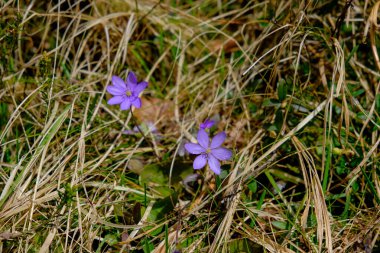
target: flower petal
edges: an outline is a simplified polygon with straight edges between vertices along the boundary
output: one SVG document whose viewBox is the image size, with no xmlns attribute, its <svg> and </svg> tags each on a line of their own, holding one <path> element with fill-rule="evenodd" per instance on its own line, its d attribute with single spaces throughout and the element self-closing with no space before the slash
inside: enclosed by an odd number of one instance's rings
<svg viewBox="0 0 380 253">
<path fill-rule="evenodd" d="M 126 91 L 126 89 L 125 88 L 121 88 L 117 86 L 111 86 L 111 85 L 107 87 L 107 90 L 110 94 L 115 95 L 124 95 Z"/>
<path fill-rule="evenodd" d="M 142 82 L 141 82 L 134 88 L 133 93 L 135 96 L 139 96 L 140 93 L 147 87 L 148 83 L 144 81 Z"/>
<path fill-rule="evenodd" d="M 226 148 L 224 148 L 220 147 L 220 148 L 211 149 L 211 154 L 217 158 L 218 159 L 223 161 L 225 160 L 229 160 L 232 156 L 232 151 Z"/>
<path fill-rule="evenodd" d="M 208 149 L 209 145 L 209 139 L 208 135 L 204 129 L 200 129 L 198 132 L 197 137 L 198 142 L 204 149 Z"/>
<path fill-rule="evenodd" d="M 136 131 L 132 130 L 127 130 L 123 131 L 123 133 L 128 135 L 132 135 L 136 134 Z"/>
<path fill-rule="evenodd" d="M 131 83 L 136 85 L 137 83 L 137 78 L 134 72 L 130 71 L 128 74 L 127 81 L 127 83 Z"/>
<path fill-rule="evenodd" d="M 200 175 L 196 173 L 195 174 L 191 174 L 187 176 L 183 179 L 183 183 L 186 185 L 190 185 L 189 184 L 196 181 L 201 178 L 201 175 Z"/>
<path fill-rule="evenodd" d="M 130 91 L 132 94 L 135 89 L 137 85 L 137 79 L 135 74 L 131 71 L 130 71 L 127 78 L 126 83 L 128 91 Z"/>
<path fill-rule="evenodd" d="M 200 124 L 200 128 L 204 129 L 211 128 L 215 123 L 215 121 L 213 120 L 206 119 L 205 122 L 204 122 Z"/>
<path fill-rule="evenodd" d="M 126 110 L 130 109 L 131 105 L 131 102 L 129 98 L 125 98 L 123 102 L 121 103 L 120 108 L 122 110 Z"/>
<path fill-rule="evenodd" d="M 209 154 L 208 157 L 208 163 L 210 168 L 215 174 L 220 175 L 221 172 L 220 163 L 212 154 Z"/>
<path fill-rule="evenodd" d="M 153 133 L 159 133 L 159 132 L 154 123 L 149 121 L 146 123 L 146 124 L 150 132 L 151 131 Z"/>
<path fill-rule="evenodd" d="M 221 145 L 224 141 L 226 137 L 226 136 L 225 132 L 221 132 L 214 136 L 211 142 L 210 148 L 212 149 L 220 147 Z"/>
<path fill-rule="evenodd" d="M 116 96 L 112 97 L 111 99 L 109 99 L 107 103 L 110 105 L 113 105 L 122 103 L 124 101 L 124 97 L 122 96 Z"/>
<path fill-rule="evenodd" d="M 132 100 L 132 105 L 137 108 L 140 108 L 141 106 L 141 99 L 137 97 L 136 99 Z"/>
<path fill-rule="evenodd" d="M 203 168 L 206 164 L 207 160 L 205 155 L 200 155 L 196 157 L 193 163 L 193 167 L 195 170 Z"/>
<path fill-rule="evenodd" d="M 206 151 L 203 147 L 198 144 L 190 143 L 188 143 L 184 145 L 185 149 L 191 154 L 201 154 L 201 153 Z"/>
<path fill-rule="evenodd" d="M 112 81 L 113 85 L 117 87 L 125 90 L 126 89 L 126 85 L 124 81 L 119 77 L 117 76 L 112 76 Z"/>
</svg>

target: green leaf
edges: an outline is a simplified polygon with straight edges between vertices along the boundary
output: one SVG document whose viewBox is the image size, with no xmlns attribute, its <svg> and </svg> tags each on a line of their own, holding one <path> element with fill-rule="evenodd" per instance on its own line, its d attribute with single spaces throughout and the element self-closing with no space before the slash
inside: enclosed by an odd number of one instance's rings
<svg viewBox="0 0 380 253">
<path fill-rule="evenodd" d="M 0 103 L 0 129 L 7 124 L 8 120 L 8 105 L 5 103 Z"/>
<path fill-rule="evenodd" d="M 269 98 L 265 99 L 264 100 L 262 104 L 263 107 L 280 107 L 281 103 L 279 103 L 279 101 L 275 99 L 267 99 Z"/>
<path fill-rule="evenodd" d="M 251 102 L 248 103 L 248 108 L 250 112 L 251 113 L 253 114 L 257 112 L 258 110 L 258 109 L 257 105 Z"/>
<path fill-rule="evenodd" d="M 341 175 L 348 172 L 348 169 L 347 169 L 345 156 L 341 156 L 339 160 L 339 162 L 336 167 L 336 171 L 338 175 Z"/>
<path fill-rule="evenodd" d="M 173 210 L 176 203 L 178 199 L 176 193 L 174 193 L 174 194 L 170 196 L 156 201 L 153 206 L 152 209 L 153 210 L 149 213 L 148 220 L 149 222 L 153 222 L 161 219 L 165 217 L 166 214 L 170 214 L 168 213 Z"/>
<path fill-rule="evenodd" d="M 354 194 L 355 193 L 359 191 L 360 187 L 359 183 L 356 181 L 355 180 L 352 184 L 352 189 Z"/>
<path fill-rule="evenodd" d="M 376 107 L 376 111 L 379 112 L 380 112 L 380 94 L 377 94 L 375 98 L 376 103 L 375 101 L 376 106 L 374 107 Z"/>
<path fill-rule="evenodd" d="M 258 181 L 254 180 L 252 182 L 248 184 L 248 188 L 251 192 L 256 193 L 257 189 L 257 182 Z"/>
<path fill-rule="evenodd" d="M 287 228 L 287 222 L 281 221 L 273 221 L 271 222 L 273 226 L 277 228 L 282 230 L 286 230 Z"/>
<path fill-rule="evenodd" d="M 274 124 L 276 127 L 277 132 L 279 133 L 280 129 L 281 130 L 283 123 L 284 119 L 282 110 L 277 110 L 276 113 L 275 121 Z"/>
<path fill-rule="evenodd" d="M 158 192 L 161 197 L 167 197 L 171 195 L 172 193 L 173 195 L 173 189 L 168 186 L 155 186 L 154 189 L 157 193 Z"/>
<path fill-rule="evenodd" d="M 193 172 L 191 164 L 176 162 L 173 167 L 171 175 L 170 173 L 171 161 L 166 163 L 154 164 L 150 164 L 146 165 L 140 173 L 140 184 L 142 185 L 146 184 L 150 193 L 160 198 L 166 197 L 170 195 L 175 191 L 180 190 L 182 187 L 181 181 Z M 169 182 L 170 181 L 171 185 L 169 187 Z M 171 178 L 169 181 L 169 175 Z"/>
<path fill-rule="evenodd" d="M 177 193 L 173 193 L 173 194 L 165 198 L 159 200 L 155 202 L 150 213 L 149 214 L 147 221 L 151 223 L 152 224 L 157 224 L 157 221 L 164 219 L 166 215 L 169 215 L 173 210 L 178 201 L 178 195 Z M 164 226 L 162 226 L 157 229 L 151 232 L 150 235 L 154 236 L 160 234 Z M 144 230 L 149 230 L 154 226 L 148 226 L 144 228 L 146 229 Z"/>
<path fill-rule="evenodd" d="M 230 242 L 229 243 L 229 251 L 227 252 L 234 253 L 240 253 L 244 252 L 246 253 L 263 252 L 263 250 L 262 246 L 259 245 L 252 242 L 251 241 L 244 238 L 245 239 L 241 239 L 233 240 Z"/>
<path fill-rule="evenodd" d="M 365 91 L 364 89 L 359 89 L 359 90 L 352 92 L 352 96 L 355 97 L 357 97 L 366 92 Z"/>
<path fill-rule="evenodd" d="M 143 249 L 144 253 L 150 253 L 152 250 L 153 252 L 154 246 L 148 239 L 149 238 L 145 238 L 142 242 L 144 245 L 143 244 Z"/>
<path fill-rule="evenodd" d="M 118 239 L 116 235 L 114 234 L 107 234 L 104 238 L 105 242 L 109 245 L 111 246 L 116 244 L 118 243 Z"/>
<path fill-rule="evenodd" d="M 146 165 L 141 173 L 141 181 L 144 183 L 155 183 L 161 185 L 166 185 L 168 182 L 168 177 L 165 176 L 163 171 L 158 164 L 149 164 L 147 165 Z"/>
<path fill-rule="evenodd" d="M 350 60 L 354 54 L 355 54 L 359 47 L 359 44 L 355 46 L 350 53 L 347 58 L 345 62 L 346 65 Z"/>
<path fill-rule="evenodd" d="M 158 164 L 149 164 L 145 166 L 140 173 L 140 178 L 142 183 L 153 183 L 157 185 L 164 186 L 168 186 L 171 166 L 171 161 L 166 162 Z M 193 173 L 193 169 L 191 163 L 175 162 L 171 175 L 171 186 L 178 187 L 181 181 L 189 175 Z"/>
</svg>

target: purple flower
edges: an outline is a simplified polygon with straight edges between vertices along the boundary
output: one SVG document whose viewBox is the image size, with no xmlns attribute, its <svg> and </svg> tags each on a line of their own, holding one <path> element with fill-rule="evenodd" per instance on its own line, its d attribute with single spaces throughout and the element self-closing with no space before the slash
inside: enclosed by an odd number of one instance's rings
<svg viewBox="0 0 380 253">
<path fill-rule="evenodd" d="M 137 96 L 147 87 L 148 83 L 144 81 L 137 84 L 137 79 L 135 74 L 131 71 L 130 71 L 127 78 L 126 82 L 117 76 L 112 76 L 112 84 L 107 87 L 108 92 L 114 96 L 108 100 L 108 104 L 111 105 L 120 104 L 120 110 L 129 110 L 132 105 L 137 108 L 141 108 L 141 99 Z"/>
<path fill-rule="evenodd" d="M 200 128 L 204 129 L 211 128 L 215 123 L 215 121 L 213 120 L 206 119 L 205 122 L 204 122 L 200 124 Z"/>
<path fill-rule="evenodd" d="M 132 130 L 125 130 L 123 133 L 125 134 L 132 135 L 140 132 L 141 131 L 145 133 L 146 134 L 150 132 L 151 132 L 154 134 L 159 134 L 159 132 L 155 125 L 152 122 L 148 121 L 147 123 L 143 123 L 137 126 L 134 126 Z"/>
<path fill-rule="evenodd" d="M 149 121 L 145 122 L 147 123 L 144 122 L 141 124 L 137 126 L 134 126 L 132 130 L 126 130 L 122 132 L 125 134 L 130 135 L 134 135 L 140 133 L 140 131 L 144 133 L 145 134 L 152 133 L 153 137 L 158 140 L 160 140 L 162 139 L 162 135 L 161 134 L 156 127 L 155 124 Z"/>
<path fill-rule="evenodd" d="M 210 143 L 208 135 L 204 129 L 200 129 L 198 132 L 197 139 L 199 144 L 189 143 L 185 144 L 185 148 L 189 153 L 199 155 L 195 159 L 193 163 L 193 168 L 197 170 L 203 168 L 208 162 L 209 167 L 215 174 L 219 175 L 221 172 L 220 164 L 219 160 L 229 160 L 232 156 L 232 152 L 228 149 L 221 147 L 226 137 L 226 133 L 222 132 L 214 136 Z"/>
</svg>

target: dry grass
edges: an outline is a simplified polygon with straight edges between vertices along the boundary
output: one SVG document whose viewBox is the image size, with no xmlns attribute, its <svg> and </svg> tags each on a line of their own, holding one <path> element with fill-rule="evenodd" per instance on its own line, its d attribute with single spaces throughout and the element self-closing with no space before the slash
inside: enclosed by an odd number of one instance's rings
<svg viewBox="0 0 380 253">
<path fill-rule="evenodd" d="M 380 121 L 380 75 L 378 17 L 380 2 L 370 1 L 180 1 L 176 0 L 48 1 L 9 1 L 0 2 L 0 252 L 173 252 L 177 250 L 184 252 L 371 252 L 379 249 L 378 237 L 380 229 L 379 131 Z M 208 117 L 219 121 L 213 132 L 224 130 L 227 134 L 226 146 L 234 151 L 234 160 L 224 163 L 222 176 L 214 176 L 208 168 L 198 172 L 198 179 L 188 184 L 182 181 L 193 172 L 191 156 L 182 154 L 184 141 L 194 141 L 198 125 Z M 143 95 L 143 107 L 129 112 L 106 104 L 109 95 L 105 90 L 113 75 L 125 76 L 131 70 L 150 83 Z M 149 132 L 126 135 L 122 131 L 147 122 L 155 123 L 161 136 Z"/>
</svg>

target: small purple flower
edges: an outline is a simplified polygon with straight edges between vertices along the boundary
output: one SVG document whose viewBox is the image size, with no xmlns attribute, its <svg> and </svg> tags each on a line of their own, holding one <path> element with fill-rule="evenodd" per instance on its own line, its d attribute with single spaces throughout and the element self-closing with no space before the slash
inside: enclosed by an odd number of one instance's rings
<svg viewBox="0 0 380 253">
<path fill-rule="evenodd" d="M 215 123 L 215 121 L 213 120 L 206 119 L 205 122 L 204 122 L 200 124 L 200 128 L 204 129 L 211 128 Z"/>
<path fill-rule="evenodd" d="M 178 155 L 182 157 L 187 153 L 185 147 L 186 143 L 188 143 L 188 141 L 184 139 L 182 139 L 179 145 L 178 151 Z"/>
<path fill-rule="evenodd" d="M 161 134 L 158 130 L 153 122 L 147 121 L 145 124 L 145 122 L 137 126 L 134 126 L 132 130 L 126 130 L 122 132 L 125 134 L 130 135 L 134 135 L 140 133 L 140 131 L 144 133 L 145 134 L 152 133 L 153 137 L 158 140 L 160 140 L 162 139 L 162 135 Z"/>
<path fill-rule="evenodd" d="M 134 126 L 132 130 L 126 130 L 122 133 L 126 134 L 131 135 L 141 132 L 139 131 L 144 131 L 142 132 L 147 133 L 152 132 L 154 134 L 159 134 L 159 132 L 155 125 L 151 122 L 150 121 L 141 124 L 137 126 Z"/>
<path fill-rule="evenodd" d="M 112 84 L 107 87 L 108 92 L 114 96 L 108 100 L 108 105 L 113 105 L 120 104 L 120 110 L 129 110 L 132 105 L 137 108 L 141 108 L 141 99 L 137 96 L 147 87 L 148 83 L 144 81 L 137 84 L 137 79 L 135 74 L 131 71 L 130 71 L 127 78 L 126 82 L 117 76 L 112 76 Z"/>
<path fill-rule="evenodd" d="M 222 132 L 214 136 L 210 143 L 208 134 L 203 128 L 198 131 L 197 139 L 199 144 L 189 143 L 185 144 L 185 148 L 189 153 L 199 155 L 195 159 L 193 163 L 193 168 L 197 170 L 203 168 L 208 162 L 209 167 L 215 174 L 219 175 L 221 172 L 220 164 L 219 160 L 223 161 L 228 160 L 232 157 L 232 152 L 228 149 L 221 147 L 226 137 L 226 133 Z"/>
</svg>

